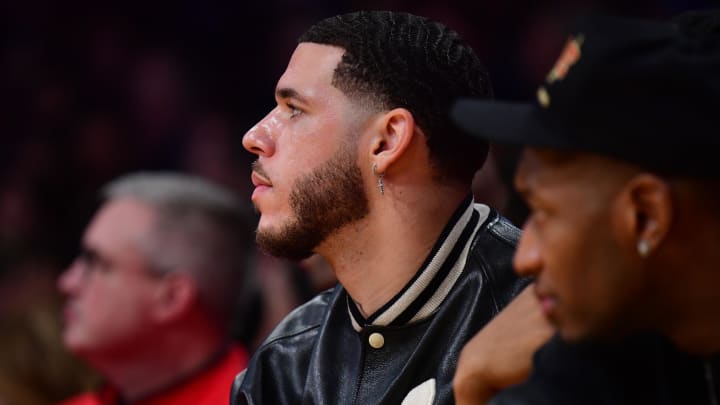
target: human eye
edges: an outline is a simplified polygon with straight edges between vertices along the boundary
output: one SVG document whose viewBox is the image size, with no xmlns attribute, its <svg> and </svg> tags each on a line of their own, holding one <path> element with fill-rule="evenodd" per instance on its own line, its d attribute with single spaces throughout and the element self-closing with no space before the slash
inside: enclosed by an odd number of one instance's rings
<svg viewBox="0 0 720 405">
<path fill-rule="evenodd" d="M 536 228 L 542 227 L 547 220 L 547 211 L 544 209 L 532 203 L 527 203 L 529 211 L 528 216 L 526 220 L 526 225 L 531 225 Z"/>
<path fill-rule="evenodd" d="M 78 258 L 88 271 L 93 272 L 107 272 L 110 267 L 108 261 L 101 257 L 99 253 L 92 249 L 82 248 Z"/>
<path fill-rule="evenodd" d="M 87 267 L 91 267 L 95 265 L 97 258 L 96 254 L 92 250 L 85 248 L 81 248 L 81 249 L 77 257 L 77 260 Z"/>
<path fill-rule="evenodd" d="M 294 118 L 302 114 L 304 112 L 303 111 L 292 103 L 290 102 L 286 103 L 286 105 L 288 109 L 290 114 L 290 118 Z"/>
</svg>

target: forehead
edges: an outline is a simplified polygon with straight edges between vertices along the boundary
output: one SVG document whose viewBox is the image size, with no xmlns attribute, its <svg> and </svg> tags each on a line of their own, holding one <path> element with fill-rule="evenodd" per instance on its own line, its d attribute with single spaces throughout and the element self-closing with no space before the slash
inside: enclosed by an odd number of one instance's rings
<svg viewBox="0 0 720 405">
<path fill-rule="evenodd" d="M 295 50 L 291 58 L 285 71 L 277 83 L 277 89 L 293 89 L 304 97 L 311 98 L 318 96 L 319 89 L 325 89 L 329 87 L 338 92 L 332 85 L 333 74 L 344 53 L 344 49 L 336 46 L 311 43 L 300 43 Z"/>
<path fill-rule="evenodd" d="M 515 178 L 519 189 L 532 186 L 539 181 L 556 181 L 561 183 L 564 181 L 569 181 L 573 178 L 573 174 L 577 173 L 573 166 L 575 157 L 570 155 L 556 152 L 530 148 L 525 148 L 522 153 L 517 169 Z"/>
<path fill-rule="evenodd" d="M 119 198 L 105 203 L 97 213 L 88 227 L 85 234 L 85 242 L 95 248 L 106 250 L 117 250 L 126 248 L 135 243 L 149 233 L 154 223 L 156 216 L 153 208 L 149 205 L 140 201 L 128 198 Z"/>
<path fill-rule="evenodd" d="M 596 200 L 611 196 L 624 185 L 636 170 L 623 164 L 607 158 L 591 154 L 568 152 L 561 152 L 530 148 L 525 148 L 520 159 L 515 178 L 516 187 L 522 194 L 543 195 L 549 195 L 560 192 L 567 193 Z"/>
</svg>

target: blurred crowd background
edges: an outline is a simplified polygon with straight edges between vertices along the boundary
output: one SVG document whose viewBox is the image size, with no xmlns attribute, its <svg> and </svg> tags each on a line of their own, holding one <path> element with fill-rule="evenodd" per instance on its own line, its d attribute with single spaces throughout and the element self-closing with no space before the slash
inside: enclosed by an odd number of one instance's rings
<svg viewBox="0 0 720 405">
<path fill-rule="evenodd" d="M 242 134 L 274 105 L 273 88 L 295 46 L 295 38 L 314 22 L 330 15 L 361 9 L 387 9 L 408 11 L 438 20 L 458 31 L 471 43 L 489 69 L 498 99 L 529 100 L 565 42 L 568 27 L 579 13 L 591 11 L 622 15 L 665 18 L 686 10 L 712 7 L 710 0 L 562 1 L 518 0 L 428 0 L 348 1 L 344 0 L 182 1 L 175 2 L 6 0 L 0 4 L 0 405 L 49 404 L 94 384 L 98 379 L 64 352 L 59 341 L 61 297 L 56 292 L 55 279 L 76 255 L 81 233 L 97 205 L 97 188 L 116 176 L 137 170 L 175 170 L 201 175 L 237 191 L 249 204 L 249 165 L 253 158 L 241 148 Z M 237 335 L 253 347 L 285 312 L 319 290 L 333 285 L 332 277 L 322 263 L 309 262 L 300 267 L 259 256 L 257 279 L 263 290 L 249 316 L 241 319 L 247 326 Z M 486 169 L 476 179 L 476 198 L 496 206 L 518 223 L 523 221 L 522 207 L 516 206 L 506 183 L 512 172 L 513 151 L 496 150 Z"/>
</svg>

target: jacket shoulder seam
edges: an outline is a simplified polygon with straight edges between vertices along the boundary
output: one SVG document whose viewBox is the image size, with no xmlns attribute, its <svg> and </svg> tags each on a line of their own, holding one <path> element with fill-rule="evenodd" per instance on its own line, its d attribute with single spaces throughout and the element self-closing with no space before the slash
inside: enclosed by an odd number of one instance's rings
<svg viewBox="0 0 720 405">
<path fill-rule="evenodd" d="M 498 240 L 514 248 L 518 243 L 521 234 L 520 230 L 496 212 L 494 212 L 492 217 L 488 219 L 487 223 L 483 227 L 487 229 L 488 233 Z M 503 230 L 498 228 L 507 228 Z"/>
<path fill-rule="evenodd" d="M 331 296 L 336 292 L 334 287 L 319 294 L 314 298 L 297 308 L 287 315 L 270 335 L 267 341 L 260 345 L 257 350 L 263 349 L 276 343 L 279 341 L 302 335 L 322 326 L 325 316 L 319 313 L 325 314 L 327 308 L 328 302 Z M 315 322 L 298 329 L 289 327 L 285 330 L 282 330 L 284 324 L 293 319 L 307 315 L 313 313 L 317 314 Z"/>
<path fill-rule="evenodd" d="M 317 324 L 311 325 L 303 329 L 286 334 L 284 334 L 277 336 L 271 340 L 264 343 L 257 349 L 259 350 L 265 348 L 274 344 L 279 341 L 287 339 L 301 335 L 318 328 L 323 324 L 318 322 Z"/>
</svg>

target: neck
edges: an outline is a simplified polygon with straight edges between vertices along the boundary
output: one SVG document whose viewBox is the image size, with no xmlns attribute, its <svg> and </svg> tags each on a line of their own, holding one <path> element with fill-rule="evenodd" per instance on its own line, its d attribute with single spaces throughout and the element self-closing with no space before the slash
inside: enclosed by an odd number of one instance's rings
<svg viewBox="0 0 720 405">
<path fill-rule="evenodd" d="M 720 273 L 717 268 L 720 264 L 720 251 L 717 247 L 720 242 L 720 233 L 714 226 L 702 226 L 706 230 L 696 229 L 693 236 L 688 235 L 680 242 L 676 241 L 668 246 L 669 254 L 659 258 L 658 268 L 668 269 L 660 295 L 665 302 L 666 310 L 664 332 L 682 349 L 688 352 L 698 354 L 709 354 L 720 353 L 720 281 Z"/>
<path fill-rule="evenodd" d="M 676 179 L 670 182 L 673 191 L 672 222 L 669 230 L 658 250 L 658 254 L 653 263 L 653 279 L 657 280 L 655 306 L 665 313 L 654 321 L 662 326 L 661 331 L 673 340 L 676 345 L 687 352 L 706 355 L 720 353 L 720 270 L 720 248 L 720 216 L 717 210 L 717 194 L 706 190 L 716 190 L 718 182 L 686 179 Z"/>
<path fill-rule="evenodd" d="M 168 330 L 150 343 L 133 347 L 132 352 L 120 353 L 100 358 L 88 358 L 89 362 L 102 373 L 113 386 L 118 389 L 124 399 L 131 402 L 154 394 L 172 386 L 202 370 L 223 349 L 225 342 L 221 335 L 214 333 L 210 335 L 202 333 L 186 333 Z"/>
<path fill-rule="evenodd" d="M 720 278 L 715 274 L 710 277 L 703 278 L 690 276 L 693 280 L 676 281 L 670 302 L 674 302 L 676 307 L 666 326 L 666 333 L 675 343 L 680 348 L 690 353 L 701 354 L 709 354 L 720 353 L 720 300 Z M 713 273 L 717 273 L 717 266 L 702 272 L 709 276 Z M 675 268 L 687 268 L 695 265 L 688 261 L 685 266 Z M 697 268 L 687 273 L 701 273 Z M 712 263 L 720 263 L 719 259 Z M 684 272 L 681 278 L 686 278 Z"/>
<path fill-rule="evenodd" d="M 319 253 L 325 257 L 331 265 L 339 281 L 366 316 L 371 315 L 396 295 L 411 280 L 425 260 L 452 215 L 469 191 L 461 188 L 441 189 L 435 186 L 433 190 L 411 193 L 405 193 L 400 190 L 386 190 L 384 195 L 371 199 L 370 213 L 364 220 L 343 229 L 320 247 Z"/>
</svg>

